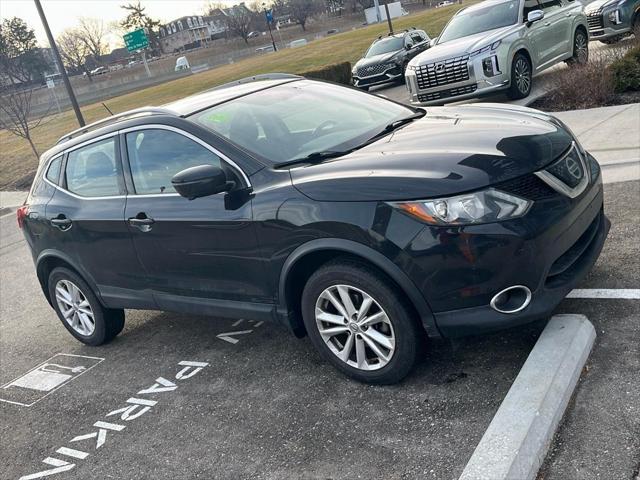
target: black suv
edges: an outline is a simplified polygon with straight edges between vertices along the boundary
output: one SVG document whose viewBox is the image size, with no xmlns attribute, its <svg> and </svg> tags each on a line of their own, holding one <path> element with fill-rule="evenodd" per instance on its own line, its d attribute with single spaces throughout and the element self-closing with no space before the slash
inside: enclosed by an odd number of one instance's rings
<svg viewBox="0 0 640 480">
<path fill-rule="evenodd" d="M 353 83 L 356 87 L 367 90 L 372 86 L 397 81 L 404 81 L 404 74 L 410 60 L 417 55 L 430 47 L 430 38 L 424 31 L 413 29 L 396 34 L 391 34 L 385 37 L 380 36 L 374 41 L 365 54 L 354 66 L 352 72 Z"/>
<path fill-rule="evenodd" d="M 433 108 L 425 112 L 347 87 L 292 76 L 276 75 L 242 81 L 156 108 L 146 108 L 111 117 L 66 136 L 44 154 L 28 199 L 17 215 L 31 250 L 43 292 L 70 333 L 85 344 L 97 345 L 110 340 L 123 329 L 124 308 L 164 310 L 224 317 L 276 321 L 300 337 L 306 333 L 329 362 L 356 379 L 376 383 L 392 383 L 404 377 L 417 359 L 424 336 L 455 336 L 517 325 L 547 316 L 595 263 L 608 231 L 599 166 L 561 122 L 536 110 L 496 105 L 475 105 Z"/>
</svg>

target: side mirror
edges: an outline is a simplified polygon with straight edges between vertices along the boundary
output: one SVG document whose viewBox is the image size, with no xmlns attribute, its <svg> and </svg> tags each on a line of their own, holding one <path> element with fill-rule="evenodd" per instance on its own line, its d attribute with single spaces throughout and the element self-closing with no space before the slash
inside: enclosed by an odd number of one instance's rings
<svg viewBox="0 0 640 480">
<path fill-rule="evenodd" d="M 406 51 L 410 51 L 414 46 L 415 45 L 406 44 L 405 47 L 404 47 Z"/>
<path fill-rule="evenodd" d="M 235 182 L 228 181 L 225 173 L 221 168 L 211 165 L 201 165 L 186 169 L 174 175 L 171 181 L 174 188 L 180 195 L 190 200 L 198 198 L 212 195 L 231 190 L 235 186 Z"/>
<path fill-rule="evenodd" d="M 528 13 L 527 19 L 527 23 L 529 26 L 534 23 L 543 19 L 544 17 L 544 12 L 541 10 L 533 10 Z"/>
<path fill-rule="evenodd" d="M 437 36 L 436 38 L 434 38 L 430 40 L 429 45 L 430 47 L 434 47 L 436 45 L 438 38 Z"/>
</svg>

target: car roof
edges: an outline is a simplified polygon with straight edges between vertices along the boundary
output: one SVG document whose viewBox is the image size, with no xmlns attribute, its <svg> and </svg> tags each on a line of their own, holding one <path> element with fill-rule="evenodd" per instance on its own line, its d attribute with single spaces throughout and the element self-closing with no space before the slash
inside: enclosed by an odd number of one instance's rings
<svg viewBox="0 0 640 480">
<path fill-rule="evenodd" d="M 497 5 L 508 2 L 513 0 L 485 0 L 479 3 L 471 5 L 459 11 L 458 13 L 465 12 L 465 13 L 472 12 L 477 10 L 486 8 L 488 6 L 492 6 Z"/>
</svg>

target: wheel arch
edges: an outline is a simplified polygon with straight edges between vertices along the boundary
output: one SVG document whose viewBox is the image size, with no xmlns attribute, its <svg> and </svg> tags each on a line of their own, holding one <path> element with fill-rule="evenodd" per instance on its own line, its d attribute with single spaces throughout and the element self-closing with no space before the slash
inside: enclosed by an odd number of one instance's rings
<svg viewBox="0 0 640 480">
<path fill-rule="evenodd" d="M 317 268 L 328 261 L 340 256 L 346 256 L 363 262 L 375 268 L 385 274 L 406 297 L 418 316 L 424 329 L 430 337 L 440 337 L 433 314 L 426 300 L 414 283 L 400 268 L 389 259 L 375 250 L 360 243 L 343 239 L 325 238 L 310 241 L 296 248 L 287 258 L 281 270 L 278 289 L 279 299 L 278 309 L 287 317 L 291 328 L 298 337 L 305 334 L 300 311 L 300 298 L 306 281 Z"/>
<path fill-rule="evenodd" d="M 79 275 L 82 279 L 86 281 L 102 305 L 104 304 L 96 284 L 92 277 L 83 269 L 76 264 L 71 257 L 61 252 L 53 250 L 46 250 L 41 252 L 36 261 L 36 271 L 39 282 L 45 297 L 51 306 L 53 306 L 52 301 L 49 294 L 48 281 L 51 271 L 58 267 L 63 267 L 68 269 Z"/>
</svg>

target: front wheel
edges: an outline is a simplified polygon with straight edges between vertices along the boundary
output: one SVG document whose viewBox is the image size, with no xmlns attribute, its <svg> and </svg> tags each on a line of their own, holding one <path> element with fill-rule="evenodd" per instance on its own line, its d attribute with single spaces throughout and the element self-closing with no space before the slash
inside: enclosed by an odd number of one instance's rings
<svg viewBox="0 0 640 480">
<path fill-rule="evenodd" d="M 579 66 L 583 65 L 587 63 L 589 58 L 588 39 L 587 34 L 582 30 L 577 30 L 574 36 L 573 51 L 573 56 L 567 60 L 567 64 L 571 66 Z"/>
<path fill-rule="evenodd" d="M 339 370 L 358 381 L 375 384 L 390 384 L 398 382 L 410 372 L 417 359 L 422 336 L 414 315 L 401 294 L 389 284 L 389 280 L 375 270 L 364 265 L 349 261 L 337 262 L 327 264 L 312 275 L 305 286 L 301 303 L 304 322 L 311 341 L 324 358 Z"/>
<path fill-rule="evenodd" d="M 111 341 L 124 327 L 124 310 L 118 309 L 108 309 L 102 306 L 92 290 L 82 278 L 74 272 L 66 268 L 60 267 L 54 269 L 49 276 L 48 285 L 50 298 L 54 308 L 64 326 L 76 339 L 88 345 L 96 346 Z"/>
<path fill-rule="evenodd" d="M 512 63 L 511 72 L 511 83 L 507 93 L 509 97 L 513 100 L 525 98 L 530 94 L 532 87 L 532 67 L 528 58 L 521 53 L 515 55 Z"/>
</svg>

